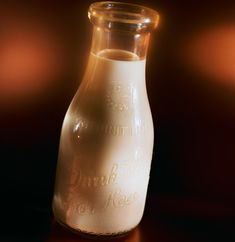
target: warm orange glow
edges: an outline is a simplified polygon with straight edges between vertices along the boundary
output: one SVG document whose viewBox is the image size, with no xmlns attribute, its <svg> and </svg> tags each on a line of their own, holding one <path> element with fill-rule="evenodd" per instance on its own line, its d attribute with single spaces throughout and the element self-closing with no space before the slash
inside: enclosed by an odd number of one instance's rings
<svg viewBox="0 0 235 242">
<path fill-rule="evenodd" d="M 14 18 L 9 15 L 9 17 L 1 18 L 3 27 L 1 30 L 0 47 L 0 102 L 7 101 L 9 104 L 23 99 L 34 97 L 43 92 L 50 87 L 51 87 L 56 77 L 59 73 L 61 68 L 61 53 L 56 40 L 50 31 L 43 24 L 31 22 L 26 19 Z"/>
<path fill-rule="evenodd" d="M 215 26 L 194 34 L 188 43 L 184 48 L 186 51 L 187 61 L 190 66 L 195 68 L 195 70 L 210 77 L 214 80 L 220 81 L 228 85 L 235 87 L 235 25 L 225 25 Z"/>
</svg>

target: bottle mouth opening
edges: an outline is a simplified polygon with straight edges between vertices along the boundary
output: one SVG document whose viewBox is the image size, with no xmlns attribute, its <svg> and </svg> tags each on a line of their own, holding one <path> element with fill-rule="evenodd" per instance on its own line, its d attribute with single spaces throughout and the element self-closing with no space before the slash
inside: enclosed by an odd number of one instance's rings
<svg viewBox="0 0 235 242">
<path fill-rule="evenodd" d="M 158 12 L 150 8 L 143 6 L 135 4 L 120 2 L 103 1 L 105 2 L 95 2 L 90 5 L 88 12 L 88 16 L 91 22 L 95 25 L 102 28 L 111 29 L 115 29 L 138 32 L 149 32 L 156 28 L 159 22 L 159 16 Z"/>
</svg>

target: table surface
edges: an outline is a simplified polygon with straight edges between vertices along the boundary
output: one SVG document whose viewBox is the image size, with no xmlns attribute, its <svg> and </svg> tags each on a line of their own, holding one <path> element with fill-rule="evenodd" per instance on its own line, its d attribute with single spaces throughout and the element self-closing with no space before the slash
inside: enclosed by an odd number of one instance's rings
<svg viewBox="0 0 235 242">
<path fill-rule="evenodd" d="M 196 197 L 169 196 L 157 194 L 150 194 L 147 199 L 145 211 L 143 218 L 137 228 L 133 230 L 130 234 L 124 237 L 105 241 L 122 242 L 175 242 L 218 241 L 225 242 L 235 241 L 235 207 L 233 202 L 229 201 L 218 201 L 206 199 L 200 199 Z M 83 238 L 59 225 L 53 218 L 52 213 L 49 217 L 48 211 L 40 209 L 28 216 L 25 216 L 24 220 L 18 222 L 18 229 L 16 230 L 9 227 L 0 234 L 0 242 L 18 242 L 22 241 L 39 242 L 88 242 L 93 240 Z"/>
<path fill-rule="evenodd" d="M 197 198 L 187 197 L 152 196 L 148 198 L 145 213 L 141 222 L 138 227 L 131 232 L 128 236 L 122 238 L 106 241 L 131 242 L 174 242 L 179 241 L 183 242 L 200 241 L 235 241 L 235 210 L 233 204 L 227 202 L 206 200 Z M 59 225 L 54 221 L 52 221 L 50 233 L 46 241 L 47 242 L 87 242 L 92 240 L 82 238 L 68 231 Z"/>
</svg>

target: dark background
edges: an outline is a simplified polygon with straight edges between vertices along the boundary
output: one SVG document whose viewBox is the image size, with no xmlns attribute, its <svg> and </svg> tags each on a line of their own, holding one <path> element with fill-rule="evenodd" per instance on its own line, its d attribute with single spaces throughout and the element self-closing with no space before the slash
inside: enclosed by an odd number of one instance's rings
<svg viewBox="0 0 235 242">
<path fill-rule="evenodd" d="M 202 201 L 214 201 L 224 208 L 232 208 L 234 216 L 235 202 L 235 53 L 235 25 L 234 4 L 222 1 L 165 1 L 129 1 L 157 9 L 161 16 L 159 28 L 152 34 L 147 61 L 147 87 L 155 128 L 155 142 L 148 196 L 155 194 L 160 197 L 185 197 Z M 79 85 L 84 72 L 90 47 L 92 26 L 87 17 L 87 11 L 91 1 L 35 1 L 31 2 L 17 1 L 1 1 L 0 6 L 0 134 L 1 168 L 0 197 L 2 228 L 5 232 L 16 224 L 21 229 L 31 225 L 32 230 L 39 229 L 32 225 L 51 214 L 51 203 L 61 125 L 66 111 L 71 100 Z M 41 224 L 46 230 L 46 224 Z"/>
</svg>

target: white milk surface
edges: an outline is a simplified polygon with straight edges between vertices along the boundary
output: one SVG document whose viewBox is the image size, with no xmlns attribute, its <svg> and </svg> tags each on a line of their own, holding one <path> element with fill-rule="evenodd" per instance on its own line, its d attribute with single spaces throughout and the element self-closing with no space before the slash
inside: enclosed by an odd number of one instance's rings
<svg viewBox="0 0 235 242">
<path fill-rule="evenodd" d="M 130 230 L 139 224 L 143 214 L 149 177 L 153 145 L 153 125 L 145 85 L 145 60 L 139 60 L 137 56 L 130 52 L 119 50 L 108 50 L 101 51 L 98 55 L 91 54 L 84 78 L 68 110 L 62 127 L 55 191 L 53 202 L 53 208 L 56 219 L 72 228 L 89 233 L 102 234 L 114 234 Z"/>
</svg>

